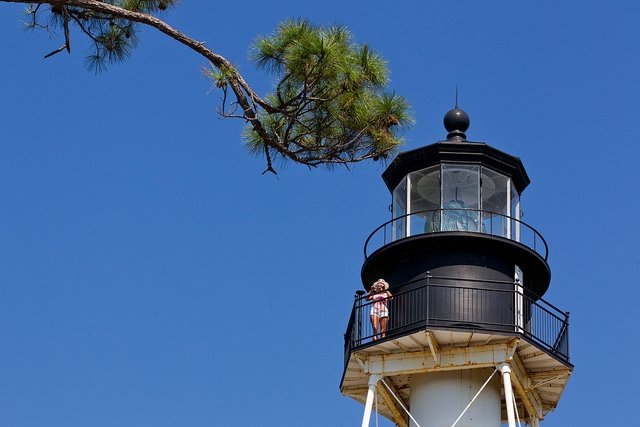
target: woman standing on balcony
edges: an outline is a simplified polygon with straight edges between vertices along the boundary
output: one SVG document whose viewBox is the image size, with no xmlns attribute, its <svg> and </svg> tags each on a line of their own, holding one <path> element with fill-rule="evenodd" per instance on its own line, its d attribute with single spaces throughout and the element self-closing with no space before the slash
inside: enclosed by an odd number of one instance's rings
<svg viewBox="0 0 640 427">
<path fill-rule="evenodd" d="M 388 301 L 392 299 L 392 294 L 388 291 L 389 285 L 384 279 L 378 279 L 371 287 L 367 299 L 373 301 L 370 313 L 370 317 L 373 328 L 373 340 L 385 337 L 389 318 Z"/>
</svg>

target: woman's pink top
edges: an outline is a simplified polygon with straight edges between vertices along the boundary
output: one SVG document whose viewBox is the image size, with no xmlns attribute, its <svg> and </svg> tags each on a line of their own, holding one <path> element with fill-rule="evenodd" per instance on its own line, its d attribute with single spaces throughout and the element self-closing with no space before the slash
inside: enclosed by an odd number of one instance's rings
<svg viewBox="0 0 640 427">
<path fill-rule="evenodd" d="M 373 299 L 374 303 L 373 306 L 375 309 L 382 310 L 386 308 L 387 306 L 387 293 L 386 291 L 381 293 L 375 294 L 373 295 Z"/>
</svg>

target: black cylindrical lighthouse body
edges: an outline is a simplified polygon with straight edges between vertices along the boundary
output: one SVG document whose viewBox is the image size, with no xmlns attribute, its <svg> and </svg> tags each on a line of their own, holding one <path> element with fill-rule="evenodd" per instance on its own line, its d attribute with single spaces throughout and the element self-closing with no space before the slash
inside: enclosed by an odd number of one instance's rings
<svg viewBox="0 0 640 427">
<path fill-rule="evenodd" d="M 431 283 L 423 306 L 412 310 L 428 311 L 433 324 L 475 328 L 479 325 L 499 330 L 511 328 L 517 322 L 527 323 L 528 307 L 519 307 L 514 295 L 520 293 L 527 296 L 527 301 L 534 301 L 546 292 L 550 282 L 546 242 L 535 229 L 522 221 L 520 196 L 530 182 L 521 160 L 483 143 L 467 141 L 468 115 L 456 108 L 445 115 L 445 127 L 449 133 L 447 140 L 400 154 L 383 173 L 383 179 L 392 195 L 392 219 L 374 232 L 365 246 L 365 260 L 361 274 L 365 290 L 377 279 L 384 278 L 396 293 Z"/>
</svg>

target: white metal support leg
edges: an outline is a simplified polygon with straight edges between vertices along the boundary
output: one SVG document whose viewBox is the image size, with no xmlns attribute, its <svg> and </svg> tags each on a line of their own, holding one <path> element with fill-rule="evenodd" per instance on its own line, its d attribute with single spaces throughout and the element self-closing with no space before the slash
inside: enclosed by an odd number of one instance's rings
<svg viewBox="0 0 640 427">
<path fill-rule="evenodd" d="M 530 427 L 540 427 L 539 420 L 536 416 L 531 416 L 529 422 Z"/>
<path fill-rule="evenodd" d="M 363 417 L 362 423 L 362 427 L 368 427 L 369 425 L 372 408 L 374 400 L 375 391 L 378 381 L 383 377 L 378 374 L 372 374 L 369 378 L 367 395 Z"/>
<path fill-rule="evenodd" d="M 516 427 L 514 408 L 514 403 L 513 391 L 510 377 L 511 371 L 509 364 L 503 363 L 499 366 L 502 376 L 505 395 L 505 404 L 507 412 L 508 426 L 511 427 Z"/>
</svg>

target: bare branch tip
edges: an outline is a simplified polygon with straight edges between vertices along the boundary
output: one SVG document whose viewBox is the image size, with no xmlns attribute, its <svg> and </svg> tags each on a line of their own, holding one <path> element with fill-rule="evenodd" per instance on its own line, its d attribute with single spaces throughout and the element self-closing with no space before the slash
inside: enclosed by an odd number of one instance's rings
<svg viewBox="0 0 640 427">
<path fill-rule="evenodd" d="M 270 165 L 262 172 L 262 175 L 265 175 L 266 173 L 270 173 L 276 176 L 277 177 L 278 175 L 274 168 Z"/>
<path fill-rule="evenodd" d="M 68 49 L 68 45 L 65 43 L 64 45 L 57 49 L 45 55 L 44 58 L 46 59 L 64 50 Z"/>
</svg>

